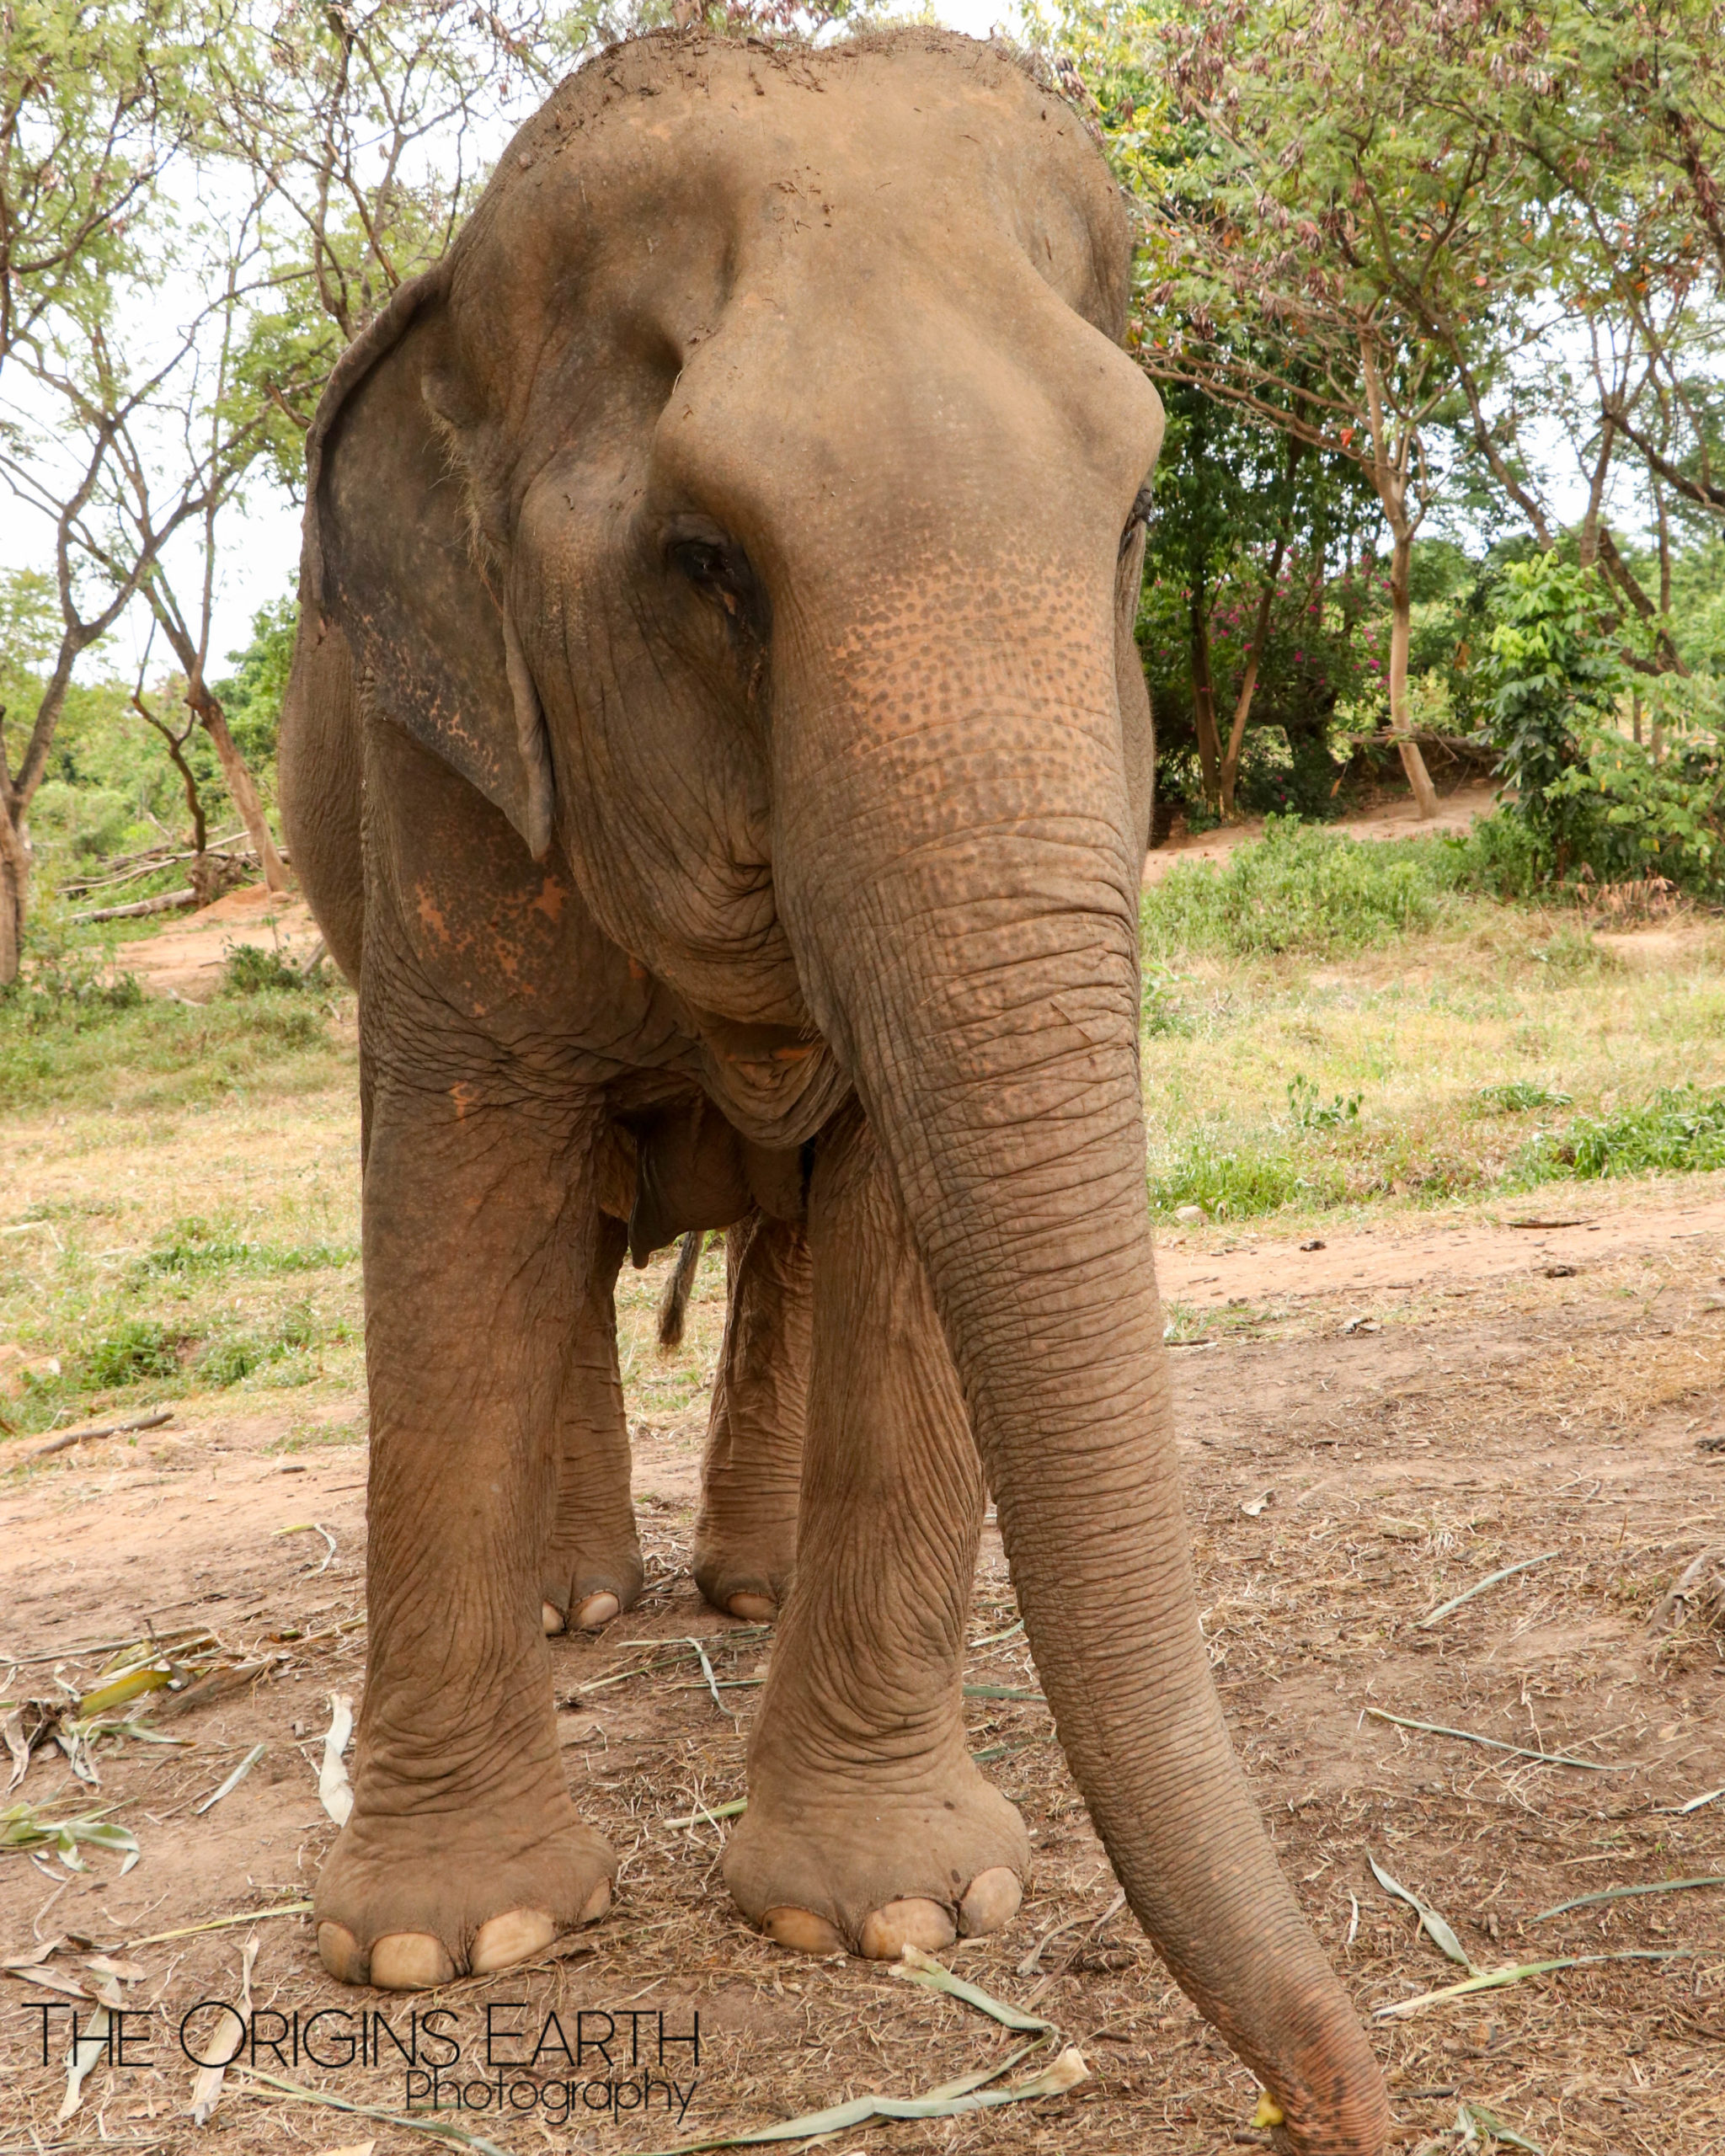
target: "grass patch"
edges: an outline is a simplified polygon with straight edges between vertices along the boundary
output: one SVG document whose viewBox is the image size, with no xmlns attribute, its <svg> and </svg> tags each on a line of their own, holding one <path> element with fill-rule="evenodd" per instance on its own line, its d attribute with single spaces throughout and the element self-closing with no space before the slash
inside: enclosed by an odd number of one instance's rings
<svg viewBox="0 0 1725 2156">
<path fill-rule="evenodd" d="M 149 1380 L 178 1378 L 189 1343 L 183 1334 L 173 1333 L 160 1321 L 140 1319 L 126 1321 L 110 1334 L 93 1342 L 83 1351 L 78 1374 L 85 1386 L 93 1390 L 120 1390 Z"/>
<path fill-rule="evenodd" d="M 1302 1114 L 1311 1097 L 1289 1089 L 1294 1115 L 1241 1134 L 1231 1144 L 1213 1129 L 1189 1133 L 1149 1174 L 1151 1209 L 1169 1217 L 1182 1205 L 1198 1204 L 1215 1221 L 1237 1221 L 1285 1211 L 1322 1212 L 1386 1197 L 1410 1198 L 1428 1203 L 1463 1197 L 1508 1193 L 1551 1181 L 1706 1172 L 1725 1169 L 1725 1092 L 1664 1088 L 1644 1102 L 1598 1117 L 1578 1116 L 1557 1132 L 1536 1132 L 1512 1154 L 1457 1143 L 1441 1150 L 1420 1142 L 1424 1135 L 1386 1121 L 1358 1121 L 1357 1096 L 1342 1102 L 1343 1116 L 1316 1122 Z M 1528 1107 L 1568 1097 L 1539 1086 L 1482 1090 L 1528 1097 Z M 1528 1111 L 1484 1102 L 1493 1116 Z"/>
<path fill-rule="evenodd" d="M 1167 1007 L 1170 979 L 1166 954 L 1178 951 L 1260 958 L 1290 953 L 1325 958 L 1364 950 L 1466 919 L 1472 902 L 1525 898 L 1535 889 L 1535 864 L 1520 827 L 1498 816 L 1483 819 L 1467 835 L 1374 842 L 1349 840 L 1315 825 L 1271 816 L 1262 839 L 1235 847 L 1222 864 L 1178 863 L 1140 901 L 1148 1019 Z M 1543 950 L 1545 962 L 1561 968 L 1599 964 L 1604 957 L 1584 932 L 1566 925 L 1558 929 Z"/>
<path fill-rule="evenodd" d="M 1576 1117 L 1562 1131 L 1539 1135 L 1530 1146 L 1525 1159 L 1528 1181 L 1571 1177 L 1589 1179 L 1640 1174 L 1705 1172 L 1725 1167 L 1725 1092 L 1704 1093 L 1692 1086 L 1664 1089 L 1640 1106 L 1618 1109 L 1605 1118 Z"/>
<path fill-rule="evenodd" d="M 265 1331 L 238 1331 L 211 1342 L 197 1363 L 197 1377 L 202 1384 L 217 1390 L 240 1385 L 257 1373 L 264 1372 L 272 1386 L 307 1383 L 319 1374 L 315 1350 L 327 1342 L 345 1341 L 352 1336 L 344 1323 L 327 1326 L 310 1304 L 290 1305 Z"/>
<path fill-rule="evenodd" d="M 1266 1134 L 1260 1143 L 1231 1150 L 1218 1145 L 1210 1134 L 1194 1133 L 1161 1171 L 1151 1175 L 1149 1188 L 1152 1208 L 1170 1216 L 1181 1205 L 1198 1204 L 1212 1219 L 1258 1218 L 1296 1203 L 1321 1207 L 1343 1201 L 1347 1193 L 1341 1177 L 1321 1160 L 1303 1162 L 1274 1134 Z"/>
<path fill-rule="evenodd" d="M 1532 1081 L 1514 1081 L 1482 1086 L 1477 1090 L 1476 1097 L 1483 1107 L 1497 1114 L 1525 1113 L 1546 1107 L 1571 1105 L 1572 1095 Z"/>
<path fill-rule="evenodd" d="M 184 1277 L 235 1273 L 264 1277 L 344 1267 L 358 1262 L 359 1245 L 319 1242 L 301 1246 L 284 1246 L 236 1238 L 200 1218 L 186 1218 L 174 1223 L 163 1239 L 139 1262 L 136 1270 L 139 1276 L 168 1274 Z"/>
<path fill-rule="evenodd" d="M 35 979 L 27 989 L 0 991 L 0 1097 L 11 1113 L 36 1107 L 197 1106 L 254 1086 L 287 1094 L 332 1084 L 347 1058 L 331 1028 L 332 1004 L 298 990 L 269 989 L 200 1006 L 141 997 L 135 983 L 80 989 L 74 993 L 49 993 Z"/>
</svg>

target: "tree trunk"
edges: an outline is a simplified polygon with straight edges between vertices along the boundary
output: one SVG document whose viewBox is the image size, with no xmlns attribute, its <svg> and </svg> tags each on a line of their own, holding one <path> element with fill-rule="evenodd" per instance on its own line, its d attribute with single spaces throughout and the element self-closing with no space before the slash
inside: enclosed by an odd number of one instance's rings
<svg viewBox="0 0 1725 2156">
<path fill-rule="evenodd" d="M 272 893 L 283 894 L 291 889 L 289 873 L 275 845 L 254 781 L 230 733 L 221 703 L 206 686 L 189 692 L 188 698 L 214 746 L 230 796 L 245 825 L 268 888 Z"/>
<path fill-rule="evenodd" d="M 1437 814 L 1437 796 L 1419 747 L 1412 738 L 1407 696 L 1407 663 L 1411 630 L 1410 563 L 1413 528 L 1399 519 L 1392 528 L 1393 541 L 1391 572 L 1391 626 L 1389 685 L 1391 724 L 1420 819 L 1430 819 Z"/>
<path fill-rule="evenodd" d="M 0 769 L 0 989 L 17 981 L 21 962 L 21 947 L 29 890 L 30 851 L 22 809 L 14 808 L 12 788 Z"/>
<path fill-rule="evenodd" d="M 1195 727 L 1205 799 L 1215 808 L 1220 802 L 1220 755 L 1210 656 L 1210 601 L 1207 588 L 1201 581 L 1194 581 L 1189 604 L 1191 667 Z"/>
<path fill-rule="evenodd" d="M 1227 748 L 1220 763 L 1220 796 L 1223 819 L 1232 821 L 1235 813 L 1235 793 L 1244 736 L 1269 628 L 1274 601 L 1287 544 L 1286 531 L 1279 535 L 1260 597 L 1258 609 L 1235 708 Z"/>
</svg>

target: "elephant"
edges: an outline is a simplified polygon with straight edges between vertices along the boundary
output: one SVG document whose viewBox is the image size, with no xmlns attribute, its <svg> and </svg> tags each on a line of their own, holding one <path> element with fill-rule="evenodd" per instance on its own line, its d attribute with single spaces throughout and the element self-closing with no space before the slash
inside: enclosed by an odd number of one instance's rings
<svg viewBox="0 0 1725 2156">
<path fill-rule="evenodd" d="M 601 1625 L 639 1590 L 611 1294 L 622 1256 L 724 1225 L 730 1300 L 696 1566 L 710 1600 L 777 1623 L 724 1878 L 745 1919 L 787 1948 L 891 1956 L 1008 1922 L 1029 1870 L 1023 1822 L 968 1755 L 960 1706 L 966 1612 L 989 1492 L 1058 1739 L 1133 1909 L 1182 1987 L 1262 2080 L 1288 2149 L 1375 2156 L 1389 2130 L 1385 2087 L 1359 2020 L 1284 1882 L 1230 1743 L 1197 1618 L 1146 1207 L 1136 907 L 1153 788 L 1152 718 L 1132 635 L 1162 405 L 1124 344 L 1131 266 L 1124 200 L 1083 119 L 1032 65 L 1002 48 L 918 26 L 814 48 L 667 30 L 613 46 L 573 74 L 516 136 L 443 260 L 398 291 L 337 363 L 309 437 L 300 627 L 280 755 L 291 853 L 333 955 L 358 985 L 370 1469 L 368 1663 L 350 1817 L 321 1870 L 313 1914 L 324 1966 L 344 1981 L 410 1989 L 509 1967 L 607 1910 L 617 1861 L 578 1815 L 556 1747 L 547 1625 Z"/>
</svg>

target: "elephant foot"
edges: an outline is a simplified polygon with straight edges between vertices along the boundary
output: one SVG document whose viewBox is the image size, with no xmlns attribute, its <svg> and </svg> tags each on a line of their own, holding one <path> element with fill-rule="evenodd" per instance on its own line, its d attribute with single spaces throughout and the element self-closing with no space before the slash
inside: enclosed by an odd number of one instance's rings
<svg viewBox="0 0 1725 2156">
<path fill-rule="evenodd" d="M 544 1633 L 552 1636 L 569 1630 L 596 1631 L 636 1603 L 643 1589 L 644 1572 L 638 1545 L 608 1558 L 552 1553 L 546 1564 L 542 1588 L 542 1620 Z"/>
<path fill-rule="evenodd" d="M 724 1614 L 753 1623 L 774 1623 L 789 1582 L 790 1561 L 766 1555 L 750 1555 L 728 1550 L 706 1548 L 697 1542 L 694 1566 L 695 1582 L 709 1605 Z"/>
<path fill-rule="evenodd" d="M 365 1818 L 356 1812 L 339 1837 L 320 1876 L 313 1908 L 319 1955 L 328 1974 L 343 1983 L 394 1990 L 430 1989 L 464 1974 L 493 1973 L 542 1954 L 556 1939 L 603 1918 L 611 1903 L 617 1860 L 603 1838 L 574 1821 L 525 1848 L 495 1822 L 483 1840 L 478 1828 L 456 1833 L 445 1817 Z"/>
<path fill-rule="evenodd" d="M 1028 1838 L 1017 1811 L 967 1762 L 926 1796 L 871 1793 L 863 1785 L 843 1793 L 798 1787 L 750 1790 L 749 1806 L 726 1848 L 725 1881 L 743 1913 L 776 1944 L 821 1956 L 844 1951 L 873 1960 L 896 1960 L 908 1944 L 931 1952 L 1003 1927 L 1017 1915 L 1029 1866 Z"/>
</svg>

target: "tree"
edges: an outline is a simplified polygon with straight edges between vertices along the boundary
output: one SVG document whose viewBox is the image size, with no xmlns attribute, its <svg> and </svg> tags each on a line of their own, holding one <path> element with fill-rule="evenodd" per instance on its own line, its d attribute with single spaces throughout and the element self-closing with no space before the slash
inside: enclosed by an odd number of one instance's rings
<svg viewBox="0 0 1725 2156">
<path fill-rule="evenodd" d="M 184 354 L 183 344 L 158 371 L 128 387 L 116 378 L 100 326 L 93 325 L 81 376 L 61 378 L 80 417 L 72 431 L 54 436 L 51 465 L 33 456 L 32 435 L 41 435 L 14 416 L 5 432 L 0 466 L 17 494 L 51 520 L 54 536 L 54 591 L 58 616 L 57 644 L 16 762 L 8 750 L 3 712 L 0 712 L 0 988 L 17 979 L 29 883 L 29 809 L 42 779 L 77 661 L 106 635 L 140 593 L 174 534 L 206 508 L 206 474 L 197 471 L 165 506 L 146 499 L 126 535 L 123 555 L 98 539 L 116 481 L 125 469 L 130 431 Z M 34 372 L 49 354 L 35 328 L 29 338 Z M 106 574 L 93 599 L 84 596 L 92 566 Z M 77 445 L 75 458 L 65 455 L 72 440 Z"/>
<path fill-rule="evenodd" d="M 10 350 L 16 376 L 0 462 L 15 495 L 54 526 L 63 635 L 13 769 L 0 739 L 0 985 L 16 977 L 29 877 L 28 819 L 77 659 L 136 601 L 147 605 L 184 674 L 186 704 L 211 741 L 269 883 L 286 882 L 259 795 L 207 675 L 222 518 L 267 457 L 280 481 L 297 483 L 303 430 L 334 359 L 400 280 L 435 258 L 482 178 L 512 85 L 542 82 L 558 43 L 542 10 L 505 19 L 432 0 L 393 0 L 280 14 L 260 4 L 202 8 L 151 0 L 109 12 L 43 1 L 8 51 L 4 189 Z M 190 294 L 189 321 L 158 354 L 163 293 Z M 569 35 L 585 37 L 594 17 L 574 15 Z M 148 77 L 148 93 L 127 87 L 129 69 Z"/>
<path fill-rule="evenodd" d="M 1156 30 L 1188 148 L 1146 209 L 1148 236 L 1139 297 L 1140 351 L 1152 373 L 1196 386 L 1328 456 L 1354 460 L 1375 486 L 1391 536 L 1391 723 L 1423 814 L 1435 800 L 1410 731 L 1407 685 L 1411 546 L 1444 472 L 1464 406 L 1455 355 L 1462 350 L 1484 398 L 1529 336 L 1517 313 L 1540 275 L 1527 156 L 1500 131 L 1484 128 L 1454 85 L 1492 61 L 1495 21 L 1465 0 L 1407 9 L 1396 0 L 1303 0 L 1273 14 L 1242 0 L 1172 19 Z"/>
<path fill-rule="evenodd" d="M 61 657 L 40 701 L 24 763 L 11 787 L 7 825 L 11 931 L 0 951 L 1 980 L 15 977 L 28 879 L 27 815 L 77 657 L 136 600 L 147 606 L 185 675 L 184 701 L 208 736 L 270 888 L 284 890 L 288 882 L 256 785 L 237 747 L 206 672 L 214 606 L 219 523 L 266 444 L 265 426 L 258 408 L 232 397 L 234 355 L 262 255 L 256 202 L 223 214 L 201 212 L 177 226 L 159 201 L 148 253 L 91 274 L 63 292 L 14 348 L 13 371 L 27 381 L 32 401 L 11 400 L 0 466 L 16 496 L 55 524 L 63 628 Z M 178 283 L 204 295 L 163 360 L 138 380 L 115 350 L 115 330 L 136 320 L 147 291 Z M 184 601 L 179 542 L 192 543 L 191 601 Z M 88 585 L 102 592 L 101 605 L 86 619 L 77 594 Z"/>
<path fill-rule="evenodd" d="M 8 0 L 0 46 L 0 366 L 19 338 L 33 329 L 68 291 L 132 257 L 135 231 L 163 170 L 198 127 L 200 28 L 179 0 L 124 0 L 124 4 L 98 4 L 96 0 Z"/>
<path fill-rule="evenodd" d="M 1544 0 L 1525 17 L 1530 62 L 1507 88 L 1501 122 L 1546 175 L 1551 190 L 1558 271 L 1589 318 L 1608 312 L 1641 362 L 1633 387 L 1622 382 L 1601 400 L 1607 429 L 1637 453 L 1649 478 L 1710 516 L 1725 521 L 1725 474 L 1720 423 L 1721 280 L 1725 279 L 1725 7 L 1717 0 L 1620 0 L 1599 8 L 1578 0 Z"/>
</svg>

